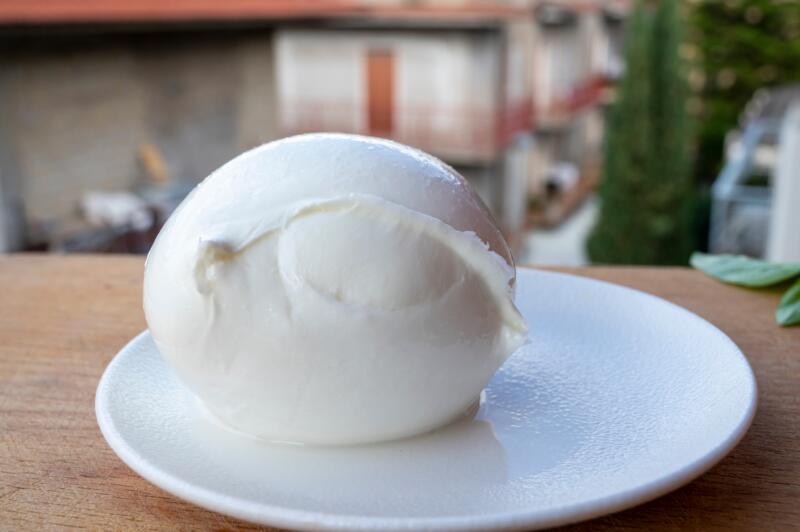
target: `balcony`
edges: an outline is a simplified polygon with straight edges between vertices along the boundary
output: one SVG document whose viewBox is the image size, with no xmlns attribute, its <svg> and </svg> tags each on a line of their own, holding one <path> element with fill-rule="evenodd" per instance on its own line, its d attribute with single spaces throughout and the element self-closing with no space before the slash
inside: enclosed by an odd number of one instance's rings
<svg viewBox="0 0 800 532">
<path fill-rule="evenodd" d="M 293 134 L 316 131 L 334 131 L 382 136 L 425 150 L 455 164 L 485 164 L 496 160 L 508 143 L 517 133 L 530 130 L 533 122 L 532 104 L 528 101 L 511 105 L 499 111 L 485 106 L 454 106 L 448 107 L 421 105 L 407 106 L 395 110 L 391 131 L 370 131 L 367 118 L 370 111 L 368 105 L 357 105 L 350 102 L 329 102 L 293 100 L 282 104 L 283 115 L 282 126 L 284 134 Z"/>
<path fill-rule="evenodd" d="M 553 99 L 544 105 L 537 115 L 537 126 L 546 129 L 558 128 L 567 123 L 577 114 L 603 100 L 603 93 L 607 86 L 607 82 L 604 76 L 594 76 L 576 83 L 570 88 L 563 91 L 563 95 Z"/>
</svg>

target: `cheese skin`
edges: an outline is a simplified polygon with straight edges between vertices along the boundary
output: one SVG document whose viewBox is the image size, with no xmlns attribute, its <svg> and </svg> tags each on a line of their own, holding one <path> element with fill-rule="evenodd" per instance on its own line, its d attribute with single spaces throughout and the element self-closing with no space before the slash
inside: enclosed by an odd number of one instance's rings
<svg viewBox="0 0 800 532">
<path fill-rule="evenodd" d="M 240 155 L 213 173 L 189 195 L 165 224 L 148 256 L 145 269 L 144 312 L 156 345 L 194 395 L 224 425 L 260 439 L 318 444 L 359 444 L 404 437 L 434 429 L 465 413 L 504 360 L 526 340 L 526 324 L 513 304 L 514 266 L 509 249 L 494 220 L 466 181 L 447 165 L 420 151 L 389 141 L 344 134 L 307 134 L 269 143 Z"/>
</svg>

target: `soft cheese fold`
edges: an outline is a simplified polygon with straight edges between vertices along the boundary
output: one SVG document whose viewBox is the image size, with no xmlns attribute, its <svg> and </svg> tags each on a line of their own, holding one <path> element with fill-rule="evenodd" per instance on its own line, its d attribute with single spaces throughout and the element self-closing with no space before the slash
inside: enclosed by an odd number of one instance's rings
<svg viewBox="0 0 800 532">
<path fill-rule="evenodd" d="M 489 213 L 465 181 L 449 167 L 422 152 L 391 142 L 349 135 L 317 134 L 293 137 L 259 147 L 229 162 L 200 184 L 169 219 L 148 256 L 145 273 L 144 302 L 146 318 L 157 345 L 192 391 L 217 418 L 232 428 L 264 439 L 326 444 L 361 443 L 402 437 L 433 429 L 460 415 L 472 404 L 497 368 L 526 339 L 526 325 L 513 303 L 514 267 L 507 245 Z"/>
</svg>

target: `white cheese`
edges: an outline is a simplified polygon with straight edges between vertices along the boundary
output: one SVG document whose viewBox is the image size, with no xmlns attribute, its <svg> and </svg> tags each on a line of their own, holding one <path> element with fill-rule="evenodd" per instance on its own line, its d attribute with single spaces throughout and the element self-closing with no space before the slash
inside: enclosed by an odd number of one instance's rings
<svg viewBox="0 0 800 532">
<path fill-rule="evenodd" d="M 262 439 L 324 444 L 362 443 L 402 437 L 436 428 L 466 411 L 503 361 L 526 339 L 526 325 L 513 303 L 514 266 L 507 245 L 490 214 L 461 175 L 431 156 L 390 141 L 341 134 L 316 134 L 293 137 L 261 146 L 232 160 L 211 175 L 192 192 L 163 227 L 146 261 L 143 305 L 149 327 L 159 349 L 199 400 L 225 425 Z"/>
</svg>

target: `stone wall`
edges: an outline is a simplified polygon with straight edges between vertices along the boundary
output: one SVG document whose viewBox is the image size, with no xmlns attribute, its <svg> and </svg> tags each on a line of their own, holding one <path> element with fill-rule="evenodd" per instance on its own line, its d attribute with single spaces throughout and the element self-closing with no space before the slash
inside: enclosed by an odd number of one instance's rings
<svg viewBox="0 0 800 532">
<path fill-rule="evenodd" d="M 40 35 L 33 46 L 8 46 L 0 60 L 0 129 L 0 173 L 6 198 L 22 197 L 28 222 L 40 224 L 75 216 L 82 194 L 89 190 L 126 190 L 147 179 L 138 156 L 141 146 L 151 143 L 163 157 L 170 179 L 196 182 L 239 152 L 276 137 L 272 47 L 269 30 L 259 32 L 210 34 L 205 32 L 163 33 L 74 39 L 66 36 L 54 41 Z"/>
</svg>

